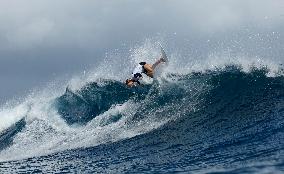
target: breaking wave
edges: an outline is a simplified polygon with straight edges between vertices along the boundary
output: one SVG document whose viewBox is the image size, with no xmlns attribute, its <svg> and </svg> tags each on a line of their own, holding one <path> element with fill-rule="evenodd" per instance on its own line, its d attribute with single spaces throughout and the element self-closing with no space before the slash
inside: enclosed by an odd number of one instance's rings
<svg viewBox="0 0 284 174">
<path fill-rule="evenodd" d="M 104 160 L 110 156 L 114 158 L 117 152 L 126 157 L 123 159 L 118 159 L 118 163 L 123 163 L 132 167 L 128 162 L 134 159 L 141 161 L 140 166 L 151 166 L 151 172 L 166 171 L 203 171 L 207 169 L 215 171 L 239 171 L 253 170 L 249 166 L 264 165 L 277 167 L 283 158 L 284 128 L 284 79 L 281 69 L 273 72 L 270 67 L 252 65 L 247 67 L 231 61 L 229 65 L 217 65 L 212 68 L 206 67 L 201 70 L 193 67 L 182 73 L 173 71 L 171 64 L 157 79 L 145 81 L 143 86 L 129 88 L 124 85 L 122 79 L 108 78 L 98 78 L 94 80 L 81 83 L 78 87 L 72 87 L 73 81 L 57 92 L 36 98 L 32 97 L 16 107 L 2 107 L 1 116 L 5 114 L 3 121 L 0 125 L 0 167 L 5 167 L 9 172 L 8 166 L 15 165 L 14 169 L 20 168 L 22 163 L 28 163 L 29 158 L 45 160 L 54 155 L 53 160 L 62 160 L 62 156 L 73 156 L 78 161 L 86 159 L 85 153 L 92 146 L 91 154 L 97 154 L 89 161 Z M 112 171 L 112 167 L 96 167 L 97 172 L 105 172 Z M 113 148 L 118 150 L 111 155 L 105 157 L 104 153 Z M 82 158 L 78 157 L 77 153 L 83 153 Z M 135 171 L 139 173 L 139 168 L 131 168 Z M 85 166 L 81 162 L 78 168 Z M 161 162 L 153 162 L 159 158 Z M 13 160 L 22 162 L 9 162 Z M 56 168 L 55 164 L 49 164 Z M 61 167 L 68 164 L 63 163 Z M 123 172 L 121 168 L 118 172 Z"/>
</svg>

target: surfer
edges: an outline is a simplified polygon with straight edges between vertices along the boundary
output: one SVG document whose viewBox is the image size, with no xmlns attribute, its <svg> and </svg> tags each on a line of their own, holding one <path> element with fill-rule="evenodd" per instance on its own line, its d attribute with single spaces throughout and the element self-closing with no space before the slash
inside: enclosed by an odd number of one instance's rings
<svg viewBox="0 0 284 174">
<path fill-rule="evenodd" d="M 149 64 L 148 64 L 145 62 L 140 62 L 135 68 L 132 74 L 132 78 L 125 81 L 125 84 L 129 87 L 134 87 L 136 82 L 139 86 L 140 84 L 139 80 L 143 78 L 142 73 L 143 73 L 152 78 L 153 78 L 155 68 L 161 63 L 167 61 L 162 57 L 156 61 L 153 65 Z"/>
</svg>

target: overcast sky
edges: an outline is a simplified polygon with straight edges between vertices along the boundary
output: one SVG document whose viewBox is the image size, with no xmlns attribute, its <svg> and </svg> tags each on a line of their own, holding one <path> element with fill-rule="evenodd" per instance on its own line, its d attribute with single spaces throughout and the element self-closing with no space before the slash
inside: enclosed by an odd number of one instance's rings
<svg viewBox="0 0 284 174">
<path fill-rule="evenodd" d="M 217 43 L 222 42 L 231 42 L 243 37 L 243 44 L 253 48 L 247 49 L 255 52 L 256 47 L 265 47 L 272 45 L 273 56 L 283 56 L 283 48 L 284 14 L 284 0 L 278 0 L 150 0 L 23 0 L 0 0 L 0 103 L 14 96 L 18 96 L 32 88 L 40 85 L 59 76 L 74 74 L 99 63 L 106 53 L 115 49 L 119 49 L 123 46 L 130 47 L 148 38 L 162 36 L 173 45 L 183 47 L 191 46 L 193 50 L 201 50 L 206 53 L 212 48 L 203 45 L 203 41 L 211 39 Z M 264 34 L 267 41 L 257 44 L 248 42 L 245 38 L 258 33 Z M 260 54 L 272 54 L 268 51 L 260 51 Z"/>
</svg>

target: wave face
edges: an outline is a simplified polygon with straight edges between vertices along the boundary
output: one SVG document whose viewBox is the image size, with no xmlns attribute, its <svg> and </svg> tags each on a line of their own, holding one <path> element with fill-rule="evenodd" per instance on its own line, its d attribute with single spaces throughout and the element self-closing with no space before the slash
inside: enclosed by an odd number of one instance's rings
<svg viewBox="0 0 284 174">
<path fill-rule="evenodd" d="M 73 93 L 69 88 L 66 88 L 65 94 L 56 99 L 56 107 L 61 116 L 65 119 L 68 124 L 85 124 L 100 114 L 109 110 L 112 105 L 120 104 L 125 102 L 131 98 L 135 100 L 142 100 L 147 93 L 149 89 L 149 85 L 142 88 L 129 88 L 122 83 L 113 81 L 100 81 L 101 85 L 98 83 L 93 82 L 88 84 L 81 89 Z"/>
<path fill-rule="evenodd" d="M 284 76 L 267 77 L 267 69 L 254 68 L 249 72 L 244 72 L 236 66 L 229 66 L 224 69 L 199 73 L 190 73 L 186 75 L 170 74 L 153 82 L 153 84 L 135 88 L 127 88 L 120 82 L 112 80 L 101 80 L 97 82 L 89 83 L 78 90 L 72 92 L 68 87 L 63 95 L 52 100 L 51 104 L 65 123 L 70 126 L 80 125 L 64 132 L 48 127 L 48 121 L 35 132 L 31 131 L 45 121 L 36 119 L 27 123 L 22 131 L 16 136 L 9 146 L 5 146 L 0 155 L 5 156 L 0 164 L 1 171 L 8 173 L 19 171 L 56 172 L 90 172 L 95 171 L 99 173 L 139 173 L 143 172 L 150 173 L 179 172 L 210 173 L 256 173 L 268 171 L 274 173 L 282 173 L 284 165 L 283 161 L 284 133 Z M 25 157 L 18 159 L 8 158 L 7 154 L 15 154 L 19 152 L 17 148 L 22 148 L 21 144 L 30 142 L 22 139 L 29 139 L 38 143 L 31 143 L 30 149 L 37 145 L 39 150 L 33 150 L 29 159 Z M 44 144 L 52 141 L 54 144 L 48 146 Z M 47 153 L 34 154 L 39 151 L 46 151 Z M 48 135 L 45 139 L 38 136 L 44 136 Z"/>
</svg>

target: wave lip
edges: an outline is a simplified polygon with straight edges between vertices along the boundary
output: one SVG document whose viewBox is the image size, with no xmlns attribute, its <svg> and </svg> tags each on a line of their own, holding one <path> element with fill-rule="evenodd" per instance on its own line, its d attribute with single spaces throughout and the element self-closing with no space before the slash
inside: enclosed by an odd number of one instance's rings
<svg viewBox="0 0 284 174">
<path fill-rule="evenodd" d="M 25 118 L 23 118 L 11 126 L 0 133 L 0 151 L 8 147 L 13 143 L 13 139 L 14 139 L 17 133 L 21 132 L 21 130 L 25 127 L 26 123 Z"/>
</svg>

